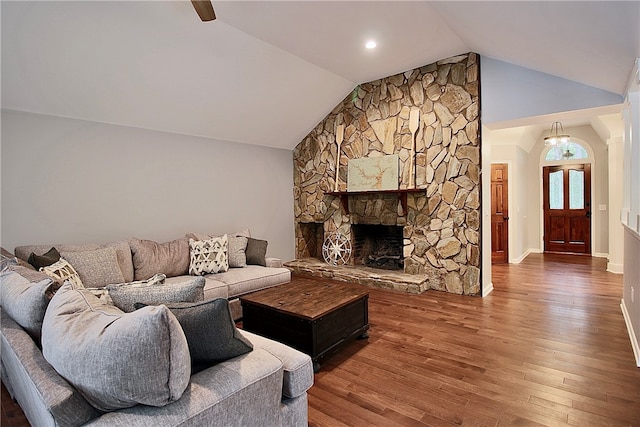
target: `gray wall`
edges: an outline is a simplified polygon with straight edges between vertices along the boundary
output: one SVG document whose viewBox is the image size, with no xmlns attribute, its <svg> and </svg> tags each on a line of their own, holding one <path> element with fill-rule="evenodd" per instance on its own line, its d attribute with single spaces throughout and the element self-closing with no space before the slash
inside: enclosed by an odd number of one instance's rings
<svg viewBox="0 0 640 427">
<path fill-rule="evenodd" d="M 623 98 L 620 94 L 616 94 L 551 75 L 543 73 L 486 57 L 481 58 L 482 104 L 482 121 L 485 126 L 493 123 L 560 112 L 577 110 L 623 103 Z"/>
<path fill-rule="evenodd" d="M 233 232 L 243 227 L 249 227 L 254 237 L 269 240 L 268 255 L 290 260 L 294 255 L 292 151 L 240 144 L 105 124 L 11 111 L 2 111 L 1 154 L 1 245 L 10 250 L 19 244 L 105 242 L 134 236 L 161 242 L 181 237 L 188 231 L 216 233 Z"/>
</svg>

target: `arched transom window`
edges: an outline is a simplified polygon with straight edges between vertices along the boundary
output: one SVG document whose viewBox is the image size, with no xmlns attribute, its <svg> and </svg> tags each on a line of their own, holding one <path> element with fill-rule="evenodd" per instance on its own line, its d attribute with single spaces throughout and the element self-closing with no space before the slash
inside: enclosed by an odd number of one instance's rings
<svg viewBox="0 0 640 427">
<path fill-rule="evenodd" d="M 569 141 L 569 142 L 550 148 L 546 155 L 545 160 L 546 162 L 561 161 L 572 161 L 584 159 L 589 159 L 589 154 L 583 145 L 574 141 Z"/>
</svg>

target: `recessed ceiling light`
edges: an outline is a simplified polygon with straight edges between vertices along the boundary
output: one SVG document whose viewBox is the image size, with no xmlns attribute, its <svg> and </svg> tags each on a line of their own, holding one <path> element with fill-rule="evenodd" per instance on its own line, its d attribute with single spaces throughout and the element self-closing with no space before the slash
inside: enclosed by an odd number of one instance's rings
<svg viewBox="0 0 640 427">
<path fill-rule="evenodd" d="M 372 49 L 376 47 L 377 45 L 375 41 L 371 40 L 366 42 L 365 47 L 368 49 Z"/>
</svg>

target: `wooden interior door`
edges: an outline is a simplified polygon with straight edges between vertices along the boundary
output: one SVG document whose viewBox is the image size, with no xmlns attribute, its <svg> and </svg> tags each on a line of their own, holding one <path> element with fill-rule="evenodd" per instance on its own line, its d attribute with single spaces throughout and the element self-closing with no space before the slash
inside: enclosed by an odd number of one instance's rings
<svg viewBox="0 0 640 427">
<path fill-rule="evenodd" d="M 590 164 L 581 164 L 579 165 L 547 166 L 543 168 L 544 216 L 544 252 L 559 252 L 585 254 L 591 254 L 591 187 Z"/>
<path fill-rule="evenodd" d="M 491 237 L 492 263 L 508 263 L 508 223 L 509 219 L 508 210 L 508 164 L 491 164 Z"/>
</svg>

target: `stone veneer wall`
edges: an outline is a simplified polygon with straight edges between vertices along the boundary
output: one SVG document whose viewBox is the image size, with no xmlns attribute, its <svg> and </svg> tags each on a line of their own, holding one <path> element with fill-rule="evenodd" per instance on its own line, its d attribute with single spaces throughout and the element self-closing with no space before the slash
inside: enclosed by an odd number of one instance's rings
<svg viewBox="0 0 640 427">
<path fill-rule="evenodd" d="M 404 227 L 404 273 L 427 275 L 430 289 L 475 295 L 480 293 L 480 141 L 479 56 L 473 52 L 357 86 L 294 150 L 294 207 L 297 258 L 309 257 L 308 243 L 305 239 L 309 225 L 315 223 L 327 233 L 337 230 L 351 238 L 350 223 L 400 225 Z M 399 189 L 408 187 L 411 141 L 409 115 L 412 108 L 420 108 L 420 126 L 416 136 L 416 187 L 426 191 L 408 194 L 408 212 L 403 214 L 397 195 L 381 194 L 349 196 L 349 214 L 345 214 L 337 196 L 325 194 L 334 190 L 336 155 L 335 130 L 337 125 L 344 124 L 344 139 L 340 150 L 339 191 L 346 191 L 348 159 L 398 154 L 400 159 L 399 172 Z"/>
</svg>

